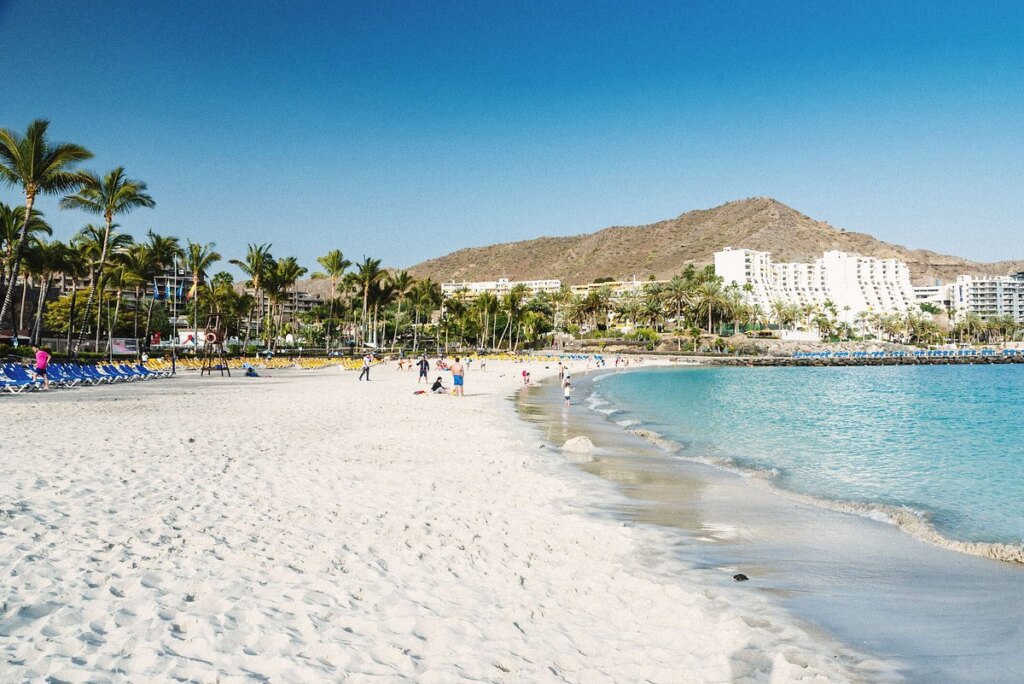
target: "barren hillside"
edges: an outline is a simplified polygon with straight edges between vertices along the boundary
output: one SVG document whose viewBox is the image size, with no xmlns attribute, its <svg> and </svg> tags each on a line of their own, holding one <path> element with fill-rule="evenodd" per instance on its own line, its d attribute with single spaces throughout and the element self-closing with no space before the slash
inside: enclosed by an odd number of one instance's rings
<svg viewBox="0 0 1024 684">
<path fill-rule="evenodd" d="M 937 277 L 949 283 L 959 274 L 1004 274 L 1024 270 L 1024 260 L 983 264 L 924 250 L 913 250 L 879 240 L 869 235 L 842 230 L 813 219 L 773 199 L 760 197 L 731 202 L 711 209 L 690 211 L 676 218 L 647 225 L 607 228 L 594 233 L 565 237 L 549 237 L 461 250 L 419 264 L 408 269 L 418 277 L 431 277 L 440 282 L 466 280 L 556 278 L 573 285 L 607 276 L 617 278 L 633 275 L 644 279 L 653 274 L 658 279 L 669 278 L 690 263 L 701 265 L 713 263 L 713 253 L 727 246 L 769 251 L 776 261 L 809 261 L 832 249 L 879 257 L 898 257 L 909 264 L 915 284 L 932 283 Z"/>
</svg>

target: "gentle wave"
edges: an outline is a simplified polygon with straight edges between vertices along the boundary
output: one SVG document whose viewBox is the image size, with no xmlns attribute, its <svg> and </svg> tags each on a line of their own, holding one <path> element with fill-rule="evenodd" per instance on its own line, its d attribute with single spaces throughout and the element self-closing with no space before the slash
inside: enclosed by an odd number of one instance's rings
<svg viewBox="0 0 1024 684">
<path fill-rule="evenodd" d="M 677 458 L 718 468 L 745 476 L 752 482 L 768 488 L 773 493 L 794 501 L 830 510 L 856 515 L 891 524 L 919 539 L 936 546 L 959 552 L 1001 561 L 1024 564 L 1024 545 L 990 542 L 973 542 L 954 539 L 942 535 L 928 520 L 928 513 L 908 507 L 877 503 L 864 503 L 831 499 L 793 491 L 779 486 L 774 482 L 779 474 L 778 470 L 745 467 L 731 459 L 694 456 L 683 453 L 680 445 L 652 430 L 644 428 L 626 428 L 626 432 L 641 438 L 671 453 Z"/>
</svg>

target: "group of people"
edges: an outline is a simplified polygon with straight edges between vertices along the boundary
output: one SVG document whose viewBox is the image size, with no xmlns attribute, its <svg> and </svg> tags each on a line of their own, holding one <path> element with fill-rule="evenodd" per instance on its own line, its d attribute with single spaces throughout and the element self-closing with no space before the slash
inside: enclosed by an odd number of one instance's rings
<svg viewBox="0 0 1024 684">
<path fill-rule="evenodd" d="M 470 362 L 469 358 L 463 365 L 460 357 L 456 357 L 453 363 L 447 365 L 442 358 L 437 361 L 437 370 L 448 370 L 452 375 L 453 388 L 451 390 L 444 385 L 442 376 L 437 376 L 431 387 L 430 391 L 435 394 L 446 394 L 450 392 L 457 396 L 464 396 L 464 382 L 466 371 L 466 367 Z M 414 364 L 418 371 L 417 385 L 422 381 L 424 384 L 429 383 L 428 375 L 430 370 L 430 361 L 422 354 Z"/>
</svg>

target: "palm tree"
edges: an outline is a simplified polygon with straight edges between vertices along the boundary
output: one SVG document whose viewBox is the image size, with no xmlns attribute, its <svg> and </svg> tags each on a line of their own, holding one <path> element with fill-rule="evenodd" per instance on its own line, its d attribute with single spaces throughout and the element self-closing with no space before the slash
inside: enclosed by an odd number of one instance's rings
<svg viewBox="0 0 1024 684">
<path fill-rule="evenodd" d="M 213 250 L 215 244 L 211 242 L 205 244 L 197 243 L 187 240 L 186 248 L 184 253 L 186 268 L 190 274 L 192 284 L 187 297 L 193 300 L 193 328 L 196 342 L 198 346 L 198 321 L 199 305 L 198 298 L 200 287 L 205 281 L 206 275 L 211 266 L 222 258 L 220 254 Z"/>
<path fill-rule="evenodd" d="M 14 256 L 20 240 L 20 234 L 24 226 L 25 207 L 12 207 L 0 202 L 0 290 L 5 290 L 9 275 L 9 269 L 13 264 Z M 53 234 L 49 225 L 44 221 L 42 212 L 35 210 L 28 224 L 27 239 L 29 241 L 43 234 L 49 236 Z"/>
<path fill-rule="evenodd" d="M 27 295 L 29 287 L 34 283 L 37 277 L 41 275 L 43 255 L 45 244 L 40 238 L 32 238 L 25 247 L 20 274 L 22 283 L 20 308 L 15 329 L 25 329 L 25 314 L 27 303 Z"/>
<path fill-rule="evenodd" d="M 60 241 L 55 241 L 43 244 L 40 254 L 40 274 L 41 280 L 33 327 L 30 337 L 33 344 L 39 344 L 41 340 L 41 324 L 44 307 L 50 284 L 56 275 L 64 273 L 73 250 L 67 245 Z"/>
<path fill-rule="evenodd" d="M 481 346 L 490 347 L 494 346 L 495 327 L 497 322 L 497 313 L 499 306 L 498 298 L 492 293 L 488 292 L 483 292 L 476 299 L 474 304 L 481 317 Z"/>
<path fill-rule="evenodd" d="M 102 179 L 91 173 L 84 174 L 84 183 L 76 194 L 64 197 L 60 203 L 60 208 L 74 208 L 102 216 L 104 220 L 104 231 L 98 267 L 97 280 L 102 280 L 107 258 L 110 234 L 115 216 L 127 214 L 139 207 L 148 208 L 155 208 L 155 201 L 146 193 L 147 187 L 146 182 L 126 178 L 123 167 L 117 167 L 105 175 Z M 95 289 L 86 302 L 85 319 L 88 319 L 95 294 Z M 79 333 L 79 344 L 84 336 L 85 322 Z"/>
<path fill-rule="evenodd" d="M 441 295 L 440 286 L 428 278 L 415 282 L 410 295 L 415 317 L 413 351 L 418 351 L 418 338 L 421 314 L 434 311 L 441 301 Z"/>
<path fill-rule="evenodd" d="M 299 265 L 295 257 L 286 257 L 277 262 L 276 268 L 277 274 L 277 280 L 285 296 L 291 288 L 293 295 L 293 317 L 296 310 L 297 312 L 297 291 L 296 284 L 299 278 L 307 273 L 307 269 Z M 283 304 L 280 308 L 280 326 L 284 326 L 284 309 Z"/>
<path fill-rule="evenodd" d="M 177 237 L 159 235 L 151 230 L 147 232 L 148 240 L 144 247 L 148 253 L 146 258 L 152 265 L 155 273 L 163 273 L 168 267 L 174 267 L 175 279 L 177 275 L 177 260 L 184 255 Z M 154 293 L 154 297 L 150 301 L 148 306 L 143 338 L 148 346 L 150 336 L 152 315 L 158 293 Z"/>
<path fill-rule="evenodd" d="M 361 288 L 363 301 L 362 306 L 362 318 L 361 325 L 364 342 L 369 332 L 368 323 L 368 311 L 370 291 L 372 287 L 377 287 L 388 275 L 387 271 L 380 268 L 381 260 L 364 257 L 363 261 L 356 265 L 356 280 Z"/>
<path fill-rule="evenodd" d="M 86 257 L 76 244 L 73 237 L 60 271 L 61 281 L 61 290 L 66 292 L 66 279 L 71 278 L 71 291 L 70 295 L 68 325 L 66 332 L 66 348 L 70 350 L 74 327 L 79 280 L 86 277 L 89 269 Z"/>
<path fill-rule="evenodd" d="M 675 321 L 674 328 L 679 329 L 682 324 L 682 310 L 684 305 L 687 305 L 691 296 L 691 283 L 681 276 L 674 276 L 666 285 L 663 291 L 663 295 L 668 303 L 674 306 L 675 312 Z"/>
<path fill-rule="evenodd" d="M 415 278 L 404 269 L 395 273 L 390 279 L 390 284 L 393 291 L 393 295 L 399 305 L 395 317 L 396 323 L 392 341 L 392 347 L 397 343 L 399 331 L 399 320 L 401 316 L 402 304 L 407 297 L 412 287 L 415 282 Z"/>
<path fill-rule="evenodd" d="M 46 137 L 49 121 L 40 119 L 30 123 L 24 136 L 5 128 L 0 129 L 0 183 L 11 186 L 20 186 L 25 196 L 25 207 L 22 228 L 7 271 L 12 274 L 18 273 L 23 252 L 27 240 L 36 196 L 61 194 L 74 191 L 86 181 L 86 175 L 75 167 L 80 163 L 92 157 L 92 153 L 79 145 L 68 143 L 51 143 Z M 10 310 L 14 289 L 13 276 L 7 286 L 0 312 L 0 326 Z"/>
<path fill-rule="evenodd" d="M 137 263 L 133 256 L 133 252 L 138 253 L 135 249 L 139 245 L 133 245 L 127 249 L 112 253 L 112 267 L 108 273 L 107 278 L 115 291 L 115 306 L 112 318 L 108 318 L 108 335 L 107 350 L 112 356 L 113 350 L 113 340 L 125 289 L 133 289 L 136 294 L 136 310 L 139 302 L 139 288 L 146 282 L 145 273 L 148 267 L 143 263 Z M 135 327 L 135 334 L 137 338 L 137 316 L 136 314 Z"/>
<path fill-rule="evenodd" d="M 106 282 L 100 278 L 99 269 L 99 264 L 103 248 L 103 241 L 106 236 L 108 252 L 119 252 L 129 247 L 133 242 L 131 236 L 124 234 L 117 233 L 118 224 L 113 224 L 109 231 L 89 223 L 79 231 L 73 239 L 73 246 L 80 251 L 89 268 L 89 280 L 90 300 L 98 294 L 102 302 L 102 293 Z M 102 315 L 101 307 L 97 306 L 95 344 L 98 352 L 101 331 L 102 327 L 101 323 Z M 82 319 L 82 324 L 79 343 L 84 335 L 84 331 L 92 322 L 90 318 L 90 311 L 88 308 Z"/>
<path fill-rule="evenodd" d="M 329 309 L 326 336 L 326 352 L 330 354 L 331 342 L 331 327 L 333 323 L 335 301 L 337 294 L 336 288 L 338 280 L 344 276 L 346 270 L 351 266 L 352 262 L 344 258 L 343 251 L 335 249 L 316 259 L 323 268 L 324 272 L 316 272 L 311 276 L 315 279 L 329 277 L 331 285 L 331 298 L 329 304 Z"/>
<path fill-rule="evenodd" d="M 382 307 L 386 308 L 393 300 L 395 296 L 395 292 L 390 273 L 385 277 L 372 292 L 373 312 L 372 320 L 373 322 L 373 343 L 382 346 L 385 342 L 387 337 L 386 332 L 386 320 L 380 321 L 383 325 L 379 339 L 378 336 L 378 320 L 379 312 Z"/>
<path fill-rule="evenodd" d="M 735 286 L 731 285 L 726 287 L 722 295 L 722 305 L 724 310 L 730 314 L 733 320 L 733 335 L 738 334 L 740 320 L 745 312 L 745 296 L 743 291 Z"/>
<path fill-rule="evenodd" d="M 713 316 L 715 312 L 723 308 L 725 302 L 721 282 L 720 280 L 715 279 L 704 281 L 697 286 L 695 293 L 695 301 L 696 307 L 700 315 L 707 314 L 708 328 L 709 334 L 713 334 Z"/>
<path fill-rule="evenodd" d="M 146 284 L 153 280 L 157 274 L 158 270 L 153 260 L 153 253 L 148 244 L 136 244 L 119 255 L 115 268 L 121 271 L 119 278 L 124 286 L 131 286 L 134 291 L 133 324 L 133 336 L 138 347 L 139 335 L 139 314 L 143 301 Z"/>
<path fill-rule="evenodd" d="M 635 327 L 639 316 L 643 308 L 642 302 L 635 293 L 630 293 L 621 299 L 617 307 L 617 314 L 627 319 L 631 327 Z"/>
<path fill-rule="evenodd" d="M 260 325 L 264 316 L 264 282 L 270 273 L 276 268 L 276 264 L 270 252 L 271 244 L 267 243 L 259 244 L 249 243 L 245 261 L 232 260 L 228 261 L 239 268 L 248 278 L 247 285 L 253 288 L 255 294 L 257 306 L 257 338 L 260 332 Z"/>
</svg>

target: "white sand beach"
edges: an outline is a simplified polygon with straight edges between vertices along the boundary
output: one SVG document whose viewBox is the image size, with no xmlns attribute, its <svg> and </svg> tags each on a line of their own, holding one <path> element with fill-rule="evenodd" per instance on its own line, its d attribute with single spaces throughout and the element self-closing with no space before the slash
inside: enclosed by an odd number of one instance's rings
<svg viewBox="0 0 1024 684">
<path fill-rule="evenodd" d="M 394 681 L 439 682 L 617 682 L 838 681 L 871 680 L 881 666 L 806 630 L 761 596 L 736 584 L 707 587 L 669 554 L 664 532 L 595 516 L 586 511 L 593 497 L 615 496 L 610 484 L 578 471 L 517 418 L 508 397 L 519 387 L 519 364 L 490 362 L 486 372 L 471 368 L 464 397 L 416 395 L 416 373 L 377 366 L 367 384 L 345 370 L 277 371 L 259 379 L 194 377 L 2 398 L 0 409 L 5 438 L 0 485 L 0 680 L 82 682 L 130 681 L 245 682 Z M 556 371 L 536 362 L 529 367 L 535 381 Z"/>
</svg>

